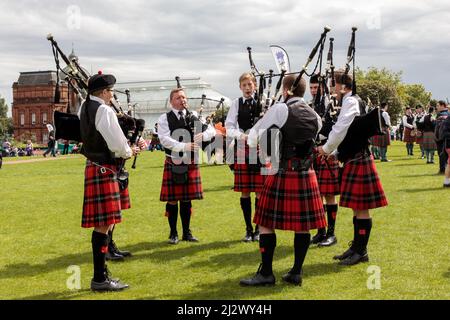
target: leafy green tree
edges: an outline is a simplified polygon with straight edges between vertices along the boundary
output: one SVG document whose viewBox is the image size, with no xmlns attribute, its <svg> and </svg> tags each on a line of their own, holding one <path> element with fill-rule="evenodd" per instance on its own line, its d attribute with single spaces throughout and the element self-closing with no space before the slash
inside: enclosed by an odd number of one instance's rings
<svg viewBox="0 0 450 320">
<path fill-rule="evenodd" d="M 0 96 L 0 139 L 4 139 L 5 138 L 7 134 L 13 134 L 13 125 L 12 118 L 8 118 L 7 115 L 8 109 L 8 105 L 6 104 L 6 100 Z"/>
<path fill-rule="evenodd" d="M 403 101 L 400 93 L 402 85 L 401 80 L 402 72 L 393 72 L 384 68 L 382 70 L 372 67 L 365 71 L 358 69 L 356 72 L 356 76 L 357 90 L 358 94 L 366 103 L 369 99 L 372 104 L 378 106 L 383 102 L 387 102 L 389 106 L 388 112 L 391 117 L 392 124 L 396 124 L 397 120 L 402 112 Z"/>
</svg>

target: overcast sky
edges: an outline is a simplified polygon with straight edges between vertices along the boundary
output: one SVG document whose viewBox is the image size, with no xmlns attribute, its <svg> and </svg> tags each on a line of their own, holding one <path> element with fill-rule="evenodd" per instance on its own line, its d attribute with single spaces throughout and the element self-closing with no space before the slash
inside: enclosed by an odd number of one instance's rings
<svg viewBox="0 0 450 320">
<path fill-rule="evenodd" d="M 51 32 L 63 51 L 69 54 L 73 45 L 82 65 L 89 70 L 115 74 L 120 81 L 172 79 L 177 75 L 184 77 L 198 76 L 228 97 L 237 97 L 240 93 L 237 79 L 242 72 L 249 69 L 247 46 L 252 46 L 255 64 L 261 70 L 277 69 L 268 46 L 272 44 L 282 45 L 289 54 L 292 68 L 298 71 L 305 62 L 308 55 L 326 24 L 333 28 L 329 35 L 335 38 L 335 66 L 343 66 L 353 24 L 358 27 L 356 42 L 356 62 L 359 67 L 385 67 L 394 71 L 403 71 L 403 80 L 408 83 L 423 83 L 436 99 L 450 97 L 449 87 L 445 72 L 450 69 L 450 2 L 411 0 L 382 0 L 375 4 L 371 1 L 323 0 L 238 0 L 209 1 L 205 0 L 185 1 L 166 0 L 88 1 L 60 1 L 42 0 L 36 1 L 0 0 L 0 95 L 6 98 L 9 105 L 12 99 L 12 83 L 18 79 L 19 72 L 55 69 L 50 43 L 45 38 Z"/>
</svg>

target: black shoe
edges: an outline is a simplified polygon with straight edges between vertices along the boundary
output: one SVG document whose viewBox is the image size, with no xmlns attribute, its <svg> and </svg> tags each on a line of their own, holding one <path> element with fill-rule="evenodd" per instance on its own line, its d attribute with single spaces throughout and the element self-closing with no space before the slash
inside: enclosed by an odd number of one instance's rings
<svg viewBox="0 0 450 320">
<path fill-rule="evenodd" d="M 337 264 L 342 265 L 347 265 L 345 266 L 355 265 L 362 262 L 368 262 L 369 260 L 369 258 L 367 252 L 361 255 L 355 252 L 352 256 L 347 257 L 346 259 L 342 260 Z"/>
<path fill-rule="evenodd" d="M 295 285 L 301 286 L 302 284 L 302 275 L 300 274 L 296 274 L 289 272 L 282 276 L 283 281 L 294 284 Z"/>
<path fill-rule="evenodd" d="M 175 245 L 178 244 L 179 241 L 178 236 L 177 234 L 170 234 L 168 243 L 171 244 Z"/>
<path fill-rule="evenodd" d="M 353 241 L 350 241 L 349 244 L 350 248 L 343 253 L 344 254 L 334 256 L 333 259 L 336 260 L 343 260 L 353 255 L 354 254 L 354 250 L 352 248 Z"/>
<path fill-rule="evenodd" d="M 240 281 L 240 285 L 245 286 L 259 286 L 274 285 L 275 283 L 275 278 L 273 274 L 271 274 L 267 276 L 262 275 L 260 272 L 262 265 L 263 264 L 261 264 L 258 269 L 257 273 L 251 278 L 247 279 L 241 279 Z"/>
<path fill-rule="evenodd" d="M 260 238 L 260 235 L 259 230 L 256 230 L 253 235 L 253 239 L 252 240 L 256 242 L 259 242 Z"/>
<path fill-rule="evenodd" d="M 317 233 L 311 240 L 310 244 L 317 244 L 325 240 L 326 238 L 326 234 Z"/>
<path fill-rule="evenodd" d="M 182 240 L 184 241 L 195 242 L 199 242 L 199 240 L 195 237 L 192 235 L 191 231 L 187 232 L 189 233 L 183 234 Z"/>
<path fill-rule="evenodd" d="M 107 278 L 105 281 L 101 282 L 95 282 L 92 278 L 91 283 L 91 290 L 96 291 L 118 291 L 123 290 L 129 288 L 128 284 L 121 283 L 120 281 L 116 281 L 112 279 Z"/>
<path fill-rule="evenodd" d="M 241 240 L 244 242 L 252 242 L 253 240 L 253 232 L 251 231 L 247 231 L 245 237 Z"/>
<path fill-rule="evenodd" d="M 328 247 L 337 244 L 337 239 L 335 235 L 330 235 L 332 236 L 327 236 L 325 240 L 321 241 L 318 245 L 318 247 Z"/>
<path fill-rule="evenodd" d="M 123 256 L 124 257 L 130 257 L 131 255 L 132 254 L 128 251 L 123 251 L 119 249 L 118 248 L 114 241 L 112 240 L 108 249 L 108 251 L 111 251 Z"/>
<path fill-rule="evenodd" d="M 106 260 L 109 261 L 123 261 L 125 257 L 115 252 L 110 252 L 109 249 L 105 256 Z"/>
<path fill-rule="evenodd" d="M 450 187 L 450 184 L 445 184 L 444 182 L 443 187 L 446 188 Z"/>
</svg>

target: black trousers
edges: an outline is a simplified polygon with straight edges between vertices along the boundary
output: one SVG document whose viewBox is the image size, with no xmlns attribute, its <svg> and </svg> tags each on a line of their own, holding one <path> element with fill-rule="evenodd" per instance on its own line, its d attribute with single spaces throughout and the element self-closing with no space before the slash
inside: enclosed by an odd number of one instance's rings
<svg viewBox="0 0 450 320">
<path fill-rule="evenodd" d="M 445 170 L 446 164 L 448 160 L 448 155 L 446 151 L 445 150 L 445 142 L 443 141 L 441 142 L 436 142 L 437 146 L 437 149 L 439 157 L 439 164 L 440 172 L 444 172 Z"/>
</svg>

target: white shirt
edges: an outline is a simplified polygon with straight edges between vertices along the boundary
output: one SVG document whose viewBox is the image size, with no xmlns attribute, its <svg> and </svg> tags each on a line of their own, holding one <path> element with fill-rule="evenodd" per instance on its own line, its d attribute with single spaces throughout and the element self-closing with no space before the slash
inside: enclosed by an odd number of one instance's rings
<svg viewBox="0 0 450 320">
<path fill-rule="evenodd" d="M 389 112 L 383 111 L 382 112 L 382 117 L 384 118 L 386 125 L 386 126 L 391 127 L 390 117 L 388 113 Z"/>
<path fill-rule="evenodd" d="M 97 102 L 101 104 L 97 111 L 95 119 L 95 126 L 96 130 L 100 133 L 106 142 L 109 150 L 114 153 L 115 158 L 122 158 L 126 159 L 132 157 L 132 151 L 124 134 L 119 124 L 117 116 L 114 110 L 110 107 L 106 105 L 104 100 L 95 96 L 89 95 L 90 99 Z M 80 115 L 85 105 L 78 111 L 78 116 L 80 119 Z"/>
<path fill-rule="evenodd" d="M 234 99 L 229 110 L 227 116 L 225 123 L 226 130 L 227 134 L 227 137 L 234 139 L 241 139 L 244 134 L 243 130 L 239 128 L 238 120 L 239 104 L 239 99 L 241 98 Z M 249 98 L 242 97 L 243 101 L 247 100 L 248 99 L 253 99 L 251 98 L 253 97 Z"/>
<path fill-rule="evenodd" d="M 360 110 L 358 100 L 352 96 L 352 91 L 344 95 L 342 105 L 337 121 L 333 126 L 328 138 L 327 142 L 323 146 L 323 150 L 326 154 L 330 154 L 337 149 L 346 136 L 347 132 L 355 117 L 360 115 Z"/>
<path fill-rule="evenodd" d="M 159 117 L 158 122 L 158 136 L 160 141 L 164 148 L 170 149 L 174 152 L 178 152 L 187 151 L 185 150 L 187 143 L 178 141 L 172 138 L 171 135 L 169 126 L 167 118 L 167 113 L 164 113 Z M 212 139 L 215 135 L 215 128 L 208 124 L 208 128 L 203 134 L 203 141 L 208 141 Z M 175 114 L 178 120 L 180 119 L 179 111 L 171 107 L 171 111 Z M 182 109 L 183 116 L 186 116 L 186 109 Z"/>
<path fill-rule="evenodd" d="M 277 103 L 269 108 L 267 112 L 264 115 L 255 125 L 250 131 L 249 133 L 247 142 L 249 146 L 253 148 L 257 146 L 258 141 L 265 130 L 275 125 L 280 128 L 285 124 L 288 118 L 289 112 L 288 107 L 286 103 Z M 296 97 L 289 100 L 289 102 L 302 102 L 306 104 L 303 98 Z M 320 131 L 322 127 L 322 121 L 319 115 L 316 113 L 318 121 L 318 131 Z"/>
<path fill-rule="evenodd" d="M 414 129 L 414 126 L 408 123 L 407 121 L 407 117 L 405 114 L 402 119 L 403 126 L 410 129 Z"/>
</svg>

